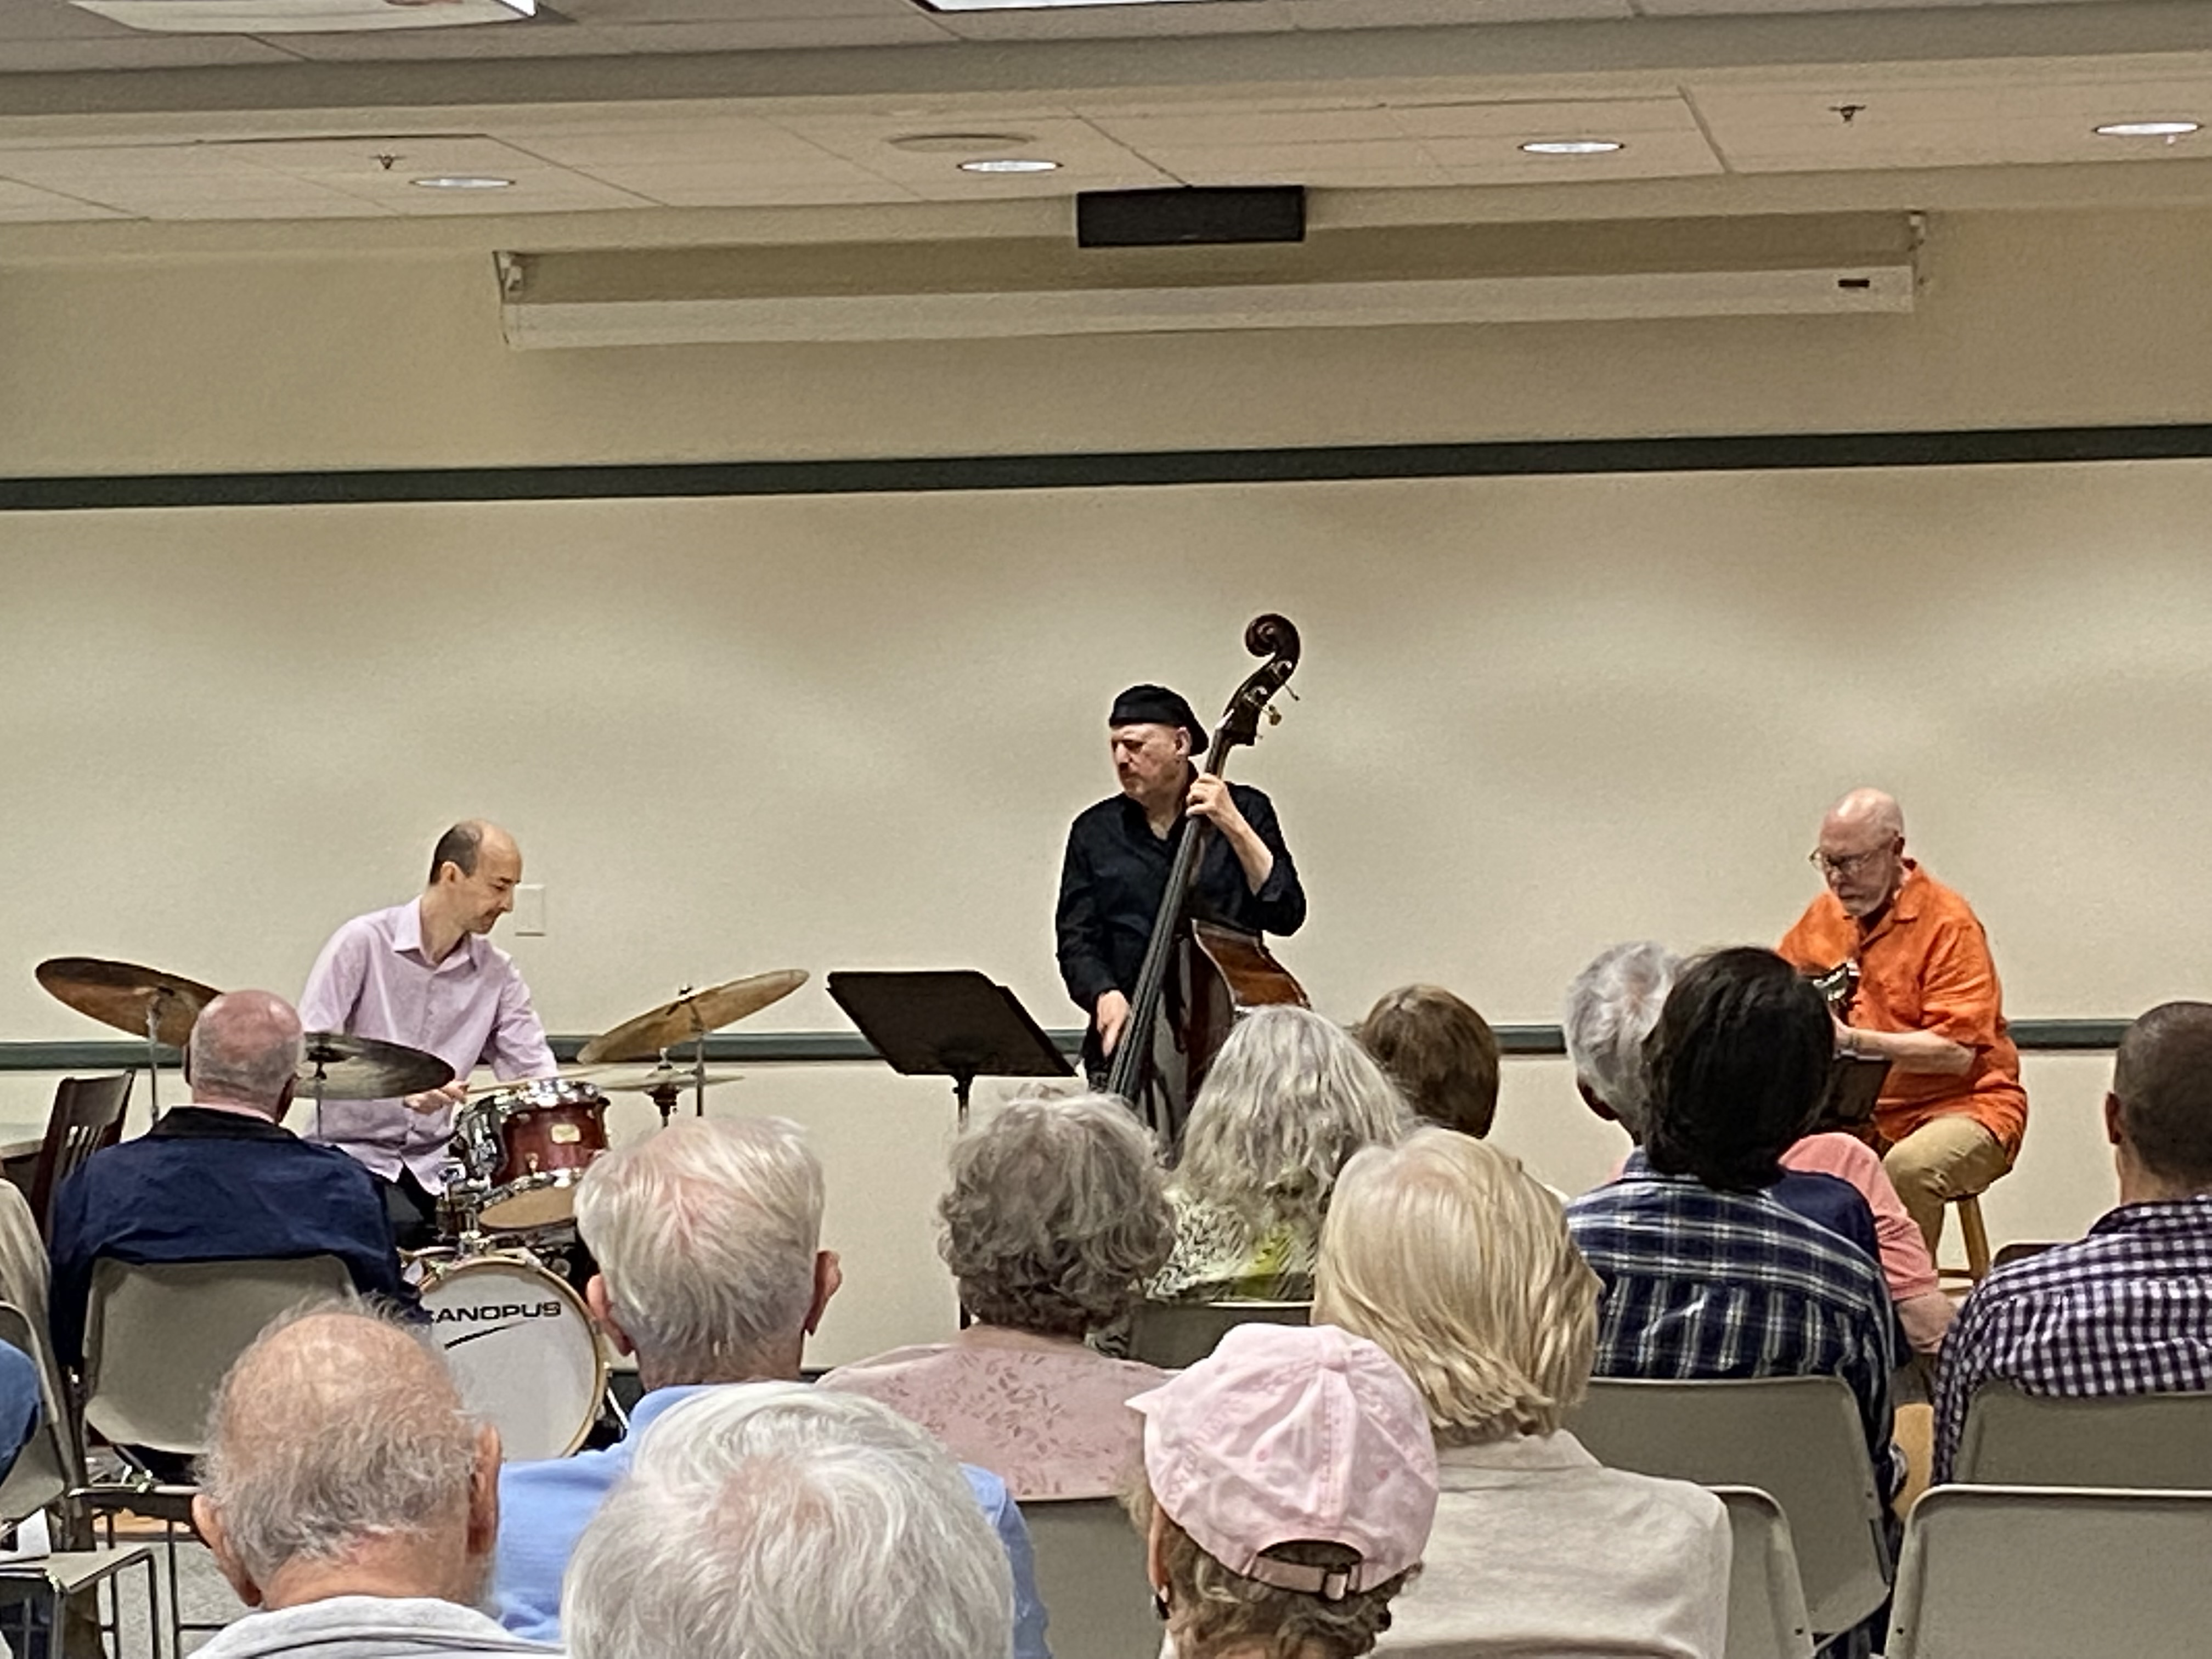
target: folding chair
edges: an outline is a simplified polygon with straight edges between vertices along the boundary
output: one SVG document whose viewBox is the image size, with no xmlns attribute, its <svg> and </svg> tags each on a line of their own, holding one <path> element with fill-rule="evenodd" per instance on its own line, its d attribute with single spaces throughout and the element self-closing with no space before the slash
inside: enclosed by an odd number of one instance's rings
<svg viewBox="0 0 2212 1659">
<path fill-rule="evenodd" d="M 1310 1322 L 1310 1302 L 1230 1300 L 1209 1303 L 1139 1302 L 1131 1317 L 1129 1357 L 1165 1370 L 1180 1370 L 1209 1356 L 1227 1330 L 1247 1322 L 1302 1326 Z"/>
<path fill-rule="evenodd" d="M 63 1628 L 66 1602 L 83 1590 L 108 1590 L 107 1613 L 98 1621 L 103 1632 L 120 1632 L 121 1575 L 132 1567 L 145 1567 L 149 1650 L 154 1659 L 161 1659 L 161 1637 L 154 1551 L 146 1546 L 58 1551 L 18 1561 L 0 1561 L 0 1604 L 40 1609 L 48 1638 Z M 13 1530 L 42 1510 L 62 1511 L 78 1481 L 75 1440 L 52 1400 L 46 1400 L 37 1428 L 0 1485 L 0 1527 Z M 43 1337 L 14 1305 L 0 1302 L 0 1339 L 37 1358 L 42 1355 Z M 59 1540 L 70 1529 L 66 1523 L 48 1535 Z M 30 1625 L 18 1651 L 28 1651 Z"/>
<path fill-rule="evenodd" d="M 88 1304 L 81 1414 L 83 1425 L 116 1445 L 195 1456 L 204 1449 L 205 1426 L 214 1395 L 228 1368 L 273 1318 L 305 1301 L 346 1293 L 351 1283 L 343 1264 L 331 1255 L 285 1260 L 239 1260 L 170 1264 L 133 1264 L 106 1259 L 95 1262 Z M 191 1534 L 191 1485 L 157 1483 L 148 1480 L 82 1487 L 75 1495 L 88 1510 L 105 1515 L 112 1541 L 115 1513 L 123 1510 L 162 1521 L 168 1569 L 171 1628 L 177 1632 L 212 1627 L 183 1624 L 177 1588 L 177 1542 L 179 1533 Z"/>
<path fill-rule="evenodd" d="M 58 1086 L 45 1137 L 34 1166 L 29 1193 L 31 1207 L 41 1237 L 50 1240 L 53 1200 L 62 1183 L 95 1152 L 118 1142 L 136 1073 L 129 1072 L 117 1075 L 63 1079 Z"/>
<path fill-rule="evenodd" d="M 1800 1572 L 1788 1521 L 1778 1504 L 1767 1493 L 1744 1486 L 1712 1487 L 1728 1510 L 1733 1544 L 1725 1659 L 1811 1659 L 1814 1648 Z"/>
<path fill-rule="evenodd" d="M 2128 1492 L 2109 1489 L 1945 1486 L 1924 1494 L 1907 1522 L 1887 1653 L 1887 1659 L 2162 1659 L 2203 1654 L 2212 1638 L 2212 1577 L 2203 1567 L 2212 1553 L 2212 1492 Z"/>
<path fill-rule="evenodd" d="M 1600 1379 L 1592 1382 L 1587 1401 L 1565 1425 L 1601 1462 L 1620 1468 L 1717 1487 L 1747 1486 L 1771 1494 L 1788 1518 L 1812 1631 L 1823 1638 L 1850 1630 L 1876 1611 L 1887 1594 L 1891 1565 L 1886 1533 L 1886 1506 L 1877 1486 L 1855 1397 L 1840 1378 L 1821 1376 L 1742 1380 L 1661 1381 Z"/>
<path fill-rule="evenodd" d="M 2008 1382 L 1983 1386 L 1970 1401 L 1953 1479 L 1956 1484 L 2212 1490 L 2212 1393 L 2183 1393 L 2076 1399 L 2024 1395 Z"/>
<path fill-rule="evenodd" d="M 1097 1499 L 1024 1502 L 1021 1506 L 1032 1545 L 1036 1583 L 1048 1615 L 1048 1638 L 1055 1659 L 1146 1659 L 1160 1649 L 1163 1628 L 1153 1612 L 1146 1568 L 1144 1540 L 1118 1500 Z"/>
</svg>

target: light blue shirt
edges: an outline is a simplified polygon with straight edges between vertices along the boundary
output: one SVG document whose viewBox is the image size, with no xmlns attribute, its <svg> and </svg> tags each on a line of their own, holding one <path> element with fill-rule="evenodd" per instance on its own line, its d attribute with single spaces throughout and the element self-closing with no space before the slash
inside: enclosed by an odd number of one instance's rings
<svg viewBox="0 0 2212 1659">
<path fill-rule="evenodd" d="M 501 1474 L 501 1523 L 493 1586 L 499 1621 L 507 1631 L 527 1639 L 556 1644 L 561 1640 L 560 1605 L 562 1577 L 574 1546 L 601 1503 L 629 1468 L 635 1445 L 659 1415 L 705 1387 L 671 1386 L 651 1391 L 634 1408 L 627 1436 L 614 1446 L 558 1460 L 506 1464 Z M 977 1468 L 961 1466 L 980 1507 L 992 1523 L 1009 1557 L 1014 1589 L 1014 1659 L 1051 1659 L 1046 1638 L 1046 1613 L 1036 1588 L 1030 1539 L 1021 1513 L 998 1477 Z"/>
</svg>

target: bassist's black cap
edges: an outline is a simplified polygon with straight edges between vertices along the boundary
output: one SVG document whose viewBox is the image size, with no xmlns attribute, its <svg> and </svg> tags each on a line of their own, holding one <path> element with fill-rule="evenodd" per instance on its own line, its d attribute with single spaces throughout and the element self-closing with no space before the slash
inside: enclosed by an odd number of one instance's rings
<svg viewBox="0 0 2212 1659">
<path fill-rule="evenodd" d="M 1207 728 L 1200 722 L 1185 699 L 1174 690 L 1156 684 L 1140 684 L 1124 690 L 1116 698 L 1107 720 L 1109 728 L 1132 724 L 1153 723 L 1184 728 L 1188 734 L 1192 756 L 1200 757 L 1206 754 L 1209 739 Z"/>
</svg>

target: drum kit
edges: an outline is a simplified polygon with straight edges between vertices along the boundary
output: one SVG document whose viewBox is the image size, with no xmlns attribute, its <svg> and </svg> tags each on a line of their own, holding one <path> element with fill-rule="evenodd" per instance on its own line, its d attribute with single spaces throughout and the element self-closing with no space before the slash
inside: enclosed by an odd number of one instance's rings
<svg viewBox="0 0 2212 1659">
<path fill-rule="evenodd" d="M 776 970 L 695 991 L 619 1024 L 583 1045 L 577 1065 L 551 1076 L 480 1087 L 458 1103 L 437 1214 L 440 1243 L 411 1255 L 410 1273 L 470 1407 L 499 1428 L 509 1459 L 563 1457 L 583 1444 L 605 1397 L 609 1360 L 582 1299 L 545 1260 L 573 1244 L 574 1189 L 588 1166 L 609 1147 L 605 1121 L 611 1093 L 643 1093 L 657 1105 L 665 1127 L 686 1088 L 703 1116 L 707 1088 L 738 1080 L 737 1073 L 707 1069 L 705 1037 L 783 999 L 807 980 L 804 970 Z M 46 990 L 75 1010 L 147 1040 L 149 1067 L 158 1072 L 160 1045 L 181 1048 L 200 1012 L 219 993 L 199 982 L 135 964 L 83 957 L 43 962 L 35 975 Z M 454 1073 L 442 1059 L 404 1045 L 337 1033 L 307 1033 L 298 1091 L 315 1102 L 396 1099 L 446 1086 Z M 650 1068 L 621 1073 L 615 1067 L 644 1060 Z M 688 1065 L 670 1059 L 688 1046 Z"/>
</svg>

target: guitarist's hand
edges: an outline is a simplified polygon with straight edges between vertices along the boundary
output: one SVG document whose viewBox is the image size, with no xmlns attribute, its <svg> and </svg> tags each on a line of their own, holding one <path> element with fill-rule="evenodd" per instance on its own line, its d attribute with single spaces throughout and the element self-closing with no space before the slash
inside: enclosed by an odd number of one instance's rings
<svg viewBox="0 0 2212 1659">
<path fill-rule="evenodd" d="M 1130 1012 L 1130 1005 L 1126 995 L 1117 988 L 1103 994 L 1096 1005 L 1095 1021 L 1100 1036 L 1102 1053 L 1110 1057 L 1115 1050 Z"/>
</svg>

